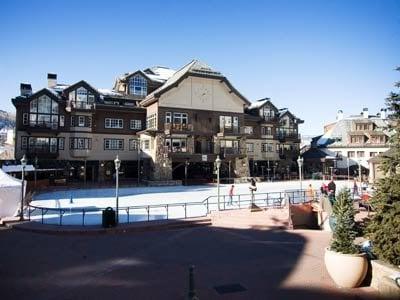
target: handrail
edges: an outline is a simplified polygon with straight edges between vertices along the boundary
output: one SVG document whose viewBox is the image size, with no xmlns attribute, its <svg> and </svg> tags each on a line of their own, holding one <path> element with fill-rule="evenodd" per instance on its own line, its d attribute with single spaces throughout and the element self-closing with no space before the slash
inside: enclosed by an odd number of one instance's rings
<svg viewBox="0 0 400 300">
<path fill-rule="evenodd" d="M 158 204 L 153 204 L 129 206 L 119 207 L 118 211 L 127 211 L 127 223 L 131 223 L 130 216 L 130 212 L 136 210 L 145 209 L 147 213 L 147 221 L 150 221 L 150 213 L 152 209 L 163 208 L 166 210 L 166 219 L 170 218 L 169 212 L 171 207 L 183 207 L 184 211 L 184 219 L 188 218 L 188 207 L 199 206 L 204 206 L 207 214 L 214 210 L 240 209 L 245 204 L 250 204 L 254 202 L 258 205 L 264 207 L 282 207 L 283 200 L 288 200 L 290 204 L 295 202 L 290 199 L 296 199 L 296 196 L 303 200 L 296 203 L 304 203 L 312 202 L 318 194 L 318 190 L 314 195 L 312 200 L 308 201 L 307 191 L 303 190 L 291 190 L 289 191 L 239 194 L 233 195 L 233 198 L 238 200 L 234 202 L 238 204 L 238 208 L 231 206 L 226 209 L 226 205 L 230 203 L 230 196 L 226 194 L 220 195 L 220 201 L 218 201 L 218 196 L 214 195 L 209 196 L 202 201 L 190 202 L 185 202 Z M 41 222 L 44 223 L 44 215 L 50 212 L 57 212 L 59 215 L 59 225 L 62 225 L 63 216 L 67 213 L 82 213 L 82 225 L 85 226 L 85 216 L 91 212 L 99 212 L 105 210 L 107 207 L 91 207 L 52 208 L 30 205 L 29 203 L 28 208 L 28 217 L 30 221 L 33 212 L 39 209 L 41 216 Z M 265 202 L 264 206 L 261 202 Z M 212 209 L 212 206 L 217 208 Z"/>
</svg>

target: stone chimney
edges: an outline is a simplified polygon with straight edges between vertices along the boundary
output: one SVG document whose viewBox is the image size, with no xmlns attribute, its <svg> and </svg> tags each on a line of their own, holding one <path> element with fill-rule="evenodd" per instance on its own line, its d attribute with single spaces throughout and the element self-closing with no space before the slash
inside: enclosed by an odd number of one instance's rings
<svg viewBox="0 0 400 300">
<path fill-rule="evenodd" d="M 338 110 L 337 113 L 336 120 L 338 121 L 343 119 L 343 111 L 342 110 Z"/>
<path fill-rule="evenodd" d="M 48 88 L 52 88 L 56 86 L 57 84 L 57 74 L 48 73 L 47 75 L 48 83 Z"/>
<path fill-rule="evenodd" d="M 362 114 L 363 116 L 363 118 L 368 119 L 369 115 L 368 108 L 363 108 Z"/>
<path fill-rule="evenodd" d="M 21 83 L 20 86 L 20 95 L 23 96 L 30 96 L 32 93 L 32 89 L 31 84 Z"/>
<path fill-rule="evenodd" d="M 387 118 L 386 113 L 386 109 L 381 109 L 380 111 L 380 115 L 381 119 L 386 119 Z"/>
</svg>

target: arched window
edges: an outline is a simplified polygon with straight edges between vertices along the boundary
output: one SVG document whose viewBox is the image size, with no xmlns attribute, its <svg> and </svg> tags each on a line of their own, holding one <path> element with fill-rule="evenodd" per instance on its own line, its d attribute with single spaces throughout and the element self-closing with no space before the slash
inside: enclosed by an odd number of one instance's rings
<svg viewBox="0 0 400 300">
<path fill-rule="evenodd" d="M 36 99 L 33 99 L 30 103 L 30 116 L 29 118 L 30 122 L 30 126 L 37 126 L 49 128 L 58 128 L 59 108 L 58 103 L 47 96 L 43 95 Z"/>
<path fill-rule="evenodd" d="M 129 81 L 129 94 L 133 95 L 146 96 L 147 94 L 147 82 L 143 77 L 139 75 L 134 75 Z"/>
</svg>

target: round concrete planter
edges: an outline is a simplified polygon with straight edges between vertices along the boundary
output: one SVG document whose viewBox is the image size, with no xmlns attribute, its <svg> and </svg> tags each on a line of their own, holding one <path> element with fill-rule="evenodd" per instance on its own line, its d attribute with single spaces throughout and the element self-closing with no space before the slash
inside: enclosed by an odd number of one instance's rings
<svg viewBox="0 0 400 300">
<path fill-rule="evenodd" d="M 328 272 L 331 277 L 334 281 L 339 287 L 348 288 L 352 288 L 357 287 L 361 284 L 365 277 L 367 272 L 368 266 L 367 258 L 365 253 L 357 254 L 344 254 L 329 250 L 327 247 L 325 250 L 325 265 Z"/>
</svg>

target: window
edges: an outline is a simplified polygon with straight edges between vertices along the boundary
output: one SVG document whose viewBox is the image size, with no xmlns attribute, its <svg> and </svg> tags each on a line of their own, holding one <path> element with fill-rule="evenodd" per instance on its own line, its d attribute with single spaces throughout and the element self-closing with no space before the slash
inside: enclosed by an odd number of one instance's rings
<svg viewBox="0 0 400 300">
<path fill-rule="evenodd" d="M 129 151 L 139 150 L 138 149 L 138 140 L 134 139 L 130 139 L 129 142 Z"/>
<path fill-rule="evenodd" d="M 147 82 L 143 77 L 139 75 L 134 75 L 129 81 L 129 94 L 133 95 L 146 96 L 147 94 Z"/>
<path fill-rule="evenodd" d="M 272 135 L 272 128 L 270 127 L 261 127 L 262 131 L 262 135 Z"/>
<path fill-rule="evenodd" d="M 142 126 L 141 120 L 130 120 L 130 129 L 135 129 L 139 130 L 143 127 Z"/>
<path fill-rule="evenodd" d="M 248 143 L 246 144 L 247 152 L 254 152 L 254 144 L 252 143 Z"/>
<path fill-rule="evenodd" d="M 355 158 L 355 152 L 353 151 L 348 151 L 348 153 L 347 157 L 350 158 Z"/>
<path fill-rule="evenodd" d="M 123 119 L 119 119 L 107 118 L 105 120 L 105 128 L 113 128 L 122 129 L 123 127 Z"/>
<path fill-rule="evenodd" d="M 379 154 L 377 152 L 370 152 L 370 157 L 375 157 Z"/>
<path fill-rule="evenodd" d="M 379 136 L 371 136 L 371 144 L 384 144 L 386 140 L 385 136 L 381 135 Z"/>
<path fill-rule="evenodd" d="M 273 144 L 269 143 L 264 143 L 260 146 L 262 146 L 261 149 L 262 152 L 273 152 Z"/>
<path fill-rule="evenodd" d="M 181 139 L 175 138 L 177 139 L 166 139 L 165 142 L 165 146 L 168 147 L 168 151 L 171 152 L 187 152 L 187 143 L 186 139 Z"/>
<path fill-rule="evenodd" d="M 91 138 L 70 138 L 70 149 L 75 150 L 90 150 L 91 148 Z"/>
<path fill-rule="evenodd" d="M 156 128 L 157 127 L 156 124 L 156 114 L 152 114 L 148 116 L 146 120 L 146 125 L 148 129 L 152 128 Z"/>
<path fill-rule="evenodd" d="M 359 158 L 364 157 L 365 154 L 364 151 L 357 151 L 357 157 Z"/>
<path fill-rule="evenodd" d="M 227 129 L 231 129 L 232 127 L 232 117 L 230 116 L 220 116 L 220 129 L 227 128 Z"/>
<path fill-rule="evenodd" d="M 85 116 L 78 116 L 78 126 L 80 127 L 84 127 L 85 125 Z"/>
<path fill-rule="evenodd" d="M 244 129 L 244 133 L 247 134 L 253 134 L 253 127 L 249 126 L 245 126 Z"/>
<path fill-rule="evenodd" d="M 233 126 L 234 128 L 238 128 L 239 126 L 239 120 L 237 116 L 233 117 Z"/>
<path fill-rule="evenodd" d="M 65 122 L 65 118 L 64 115 L 60 115 L 59 123 L 60 127 L 64 127 Z"/>
<path fill-rule="evenodd" d="M 73 127 L 75 126 L 74 121 L 74 116 L 71 116 L 71 120 L 70 124 L 71 122 L 70 126 Z"/>
<path fill-rule="evenodd" d="M 145 150 L 149 150 L 150 148 L 150 141 L 148 140 L 144 140 L 142 146 L 143 149 Z"/>
<path fill-rule="evenodd" d="M 29 121 L 29 114 L 27 113 L 23 113 L 23 125 L 28 125 Z"/>
<path fill-rule="evenodd" d="M 28 149 L 28 137 L 21 137 L 21 149 Z"/>
<path fill-rule="evenodd" d="M 122 139 L 104 139 L 104 149 L 107 150 L 123 150 L 124 148 L 124 140 Z"/>
<path fill-rule="evenodd" d="M 58 125 L 58 112 L 59 110 L 58 103 L 46 95 L 43 95 L 36 99 L 31 100 L 30 105 L 29 126 L 36 126 L 54 129 L 57 129 Z"/>
<path fill-rule="evenodd" d="M 361 124 L 356 124 L 356 131 L 362 131 L 369 130 L 369 124 L 365 123 L 359 123 Z"/>
<path fill-rule="evenodd" d="M 64 150 L 65 138 L 59 138 L 58 141 L 58 149 L 60 150 Z"/>
<path fill-rule="evenodd" d="M 166 112 L 165 119 L 165 123 L 169 124 L 170 123 L 172 122 L 172 116 L 171 112 Z"/>
<path fill-rule="evenodd" d="M 173 115 L 173 123 L 176 124 L 187 124 L 188 122 L 188 117 L 187 113 L 182 113 L 174 112 Z"/>
<path fill-rule="evenodd" d="M 364 136 L 351 136 L 351 143 L 360 144 L 364 143 Z"/>
</svg>

